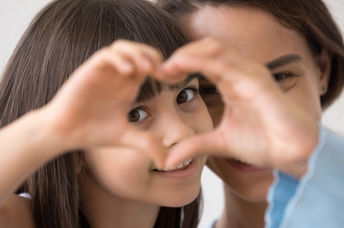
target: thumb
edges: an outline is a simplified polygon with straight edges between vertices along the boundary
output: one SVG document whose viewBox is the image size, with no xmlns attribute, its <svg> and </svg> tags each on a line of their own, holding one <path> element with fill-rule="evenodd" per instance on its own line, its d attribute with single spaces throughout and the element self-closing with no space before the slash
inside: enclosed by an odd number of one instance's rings
<svg viewBox="0 0 344 228">
<path fill-rule="evenodd" d="M 152 158 L 158 168 L 162 168 L 163 167 L 163 163 L 166 157 L 167 153 L 165 147 L 161 144 L 160 140 L 150 133 L 141 131 L 141 130 L 136 129 L 133 127 L 128 127 L 124 132 L 121 137 L 119 142 L 121 146 L 123 146 L 135 149 L 141 151 L 145 153 Z"/>
<path fill-rule="evenodd" d="M 164 166 L 165 168 L 169 168 L 174 167 L 180 163 L 186 160 L 186 159 L 201 155 L 209 154 L 214 155 L 224 155 L 226 151 L 225 142 L 219 131 L 211 132 L 192 137 L 182 141 L 173 148 L 169 153 L 165 161 Z"/>
</svg>

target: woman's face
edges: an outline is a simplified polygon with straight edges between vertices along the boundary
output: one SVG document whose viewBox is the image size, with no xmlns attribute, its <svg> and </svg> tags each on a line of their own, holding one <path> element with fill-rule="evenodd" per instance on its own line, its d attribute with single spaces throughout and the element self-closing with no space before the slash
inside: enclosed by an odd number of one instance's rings
<svg viewBox="0 0 344 228">
<path fill-rule="evenodd" d="M 91 188 L 95 194 L 107 194 L 118 198 L 149 203 L 164 206 L 183 206 L 189 203 L 195 199 L 199 192 L 200 186 L 200 177 L 206 159 L 204 156 L 200 157 L 196 157 L 186 161 L 177 168 L 169 171 L 161 171 L 157 170 L 153 162 L 147 155 L 142 152 L 121 148 L 104 148 L 86 152 L 86 174 L 87 188 Z M 169 150 L 180 141 L 186 138 L 202 132 L 208 131 L 213 128 L 211 119 L 207 109 L 203 101 L 198 92 L 199 86 L 198 79 L 194 78 L 190 82 L 186 82 L 178 88 L 164 86 L 161 92 L 151 97 L 143 97 L 143 99 L 133 104 L 131 110 L 128 115 L 128 120 L 131 124 L 140 129 L 151 133 L 160 139 L 163 145 Z"/>
<path fill-rule="evenodd" d="M 329 64 L 324 64 L 317 58 L 313 56 L 304 37 L 297 32 L 284 27 L 275 17 L 259 9 L 239 7 L 234 7 L 223 5 L 216 8 L 211 6 L 205 6 L 186 18 L 183 28 L 189 38 L 193 40 L 208 36 L 215 37 L 237 51 L 243 56 L 254 60 L 269 67 L 272 74 L 285 94 L 315 120 L 320 120 L 321 112 L 320 102 L 319 98 L 322 92 L 322 88 L 327 82 L 328 78 Z M 213 158 L 209 158 L 207 164 L 227 185 L 230 189 L 240 197 L 250 201 L 260 202 L 265 201 L 267 190 L 273 180 L 272 170 L 268 168 L 259 168 L 250 166 L 231 159 Z M 205 90 L 202 96 L 207 104 L 215 125 L 217 125 L 221 119 L 223 109 L 223 105 L 219 100 L 219 96 L 211 92 L 209 93 Z M 200 85 L 202 88 L 202 81 Z"/>
</svg>

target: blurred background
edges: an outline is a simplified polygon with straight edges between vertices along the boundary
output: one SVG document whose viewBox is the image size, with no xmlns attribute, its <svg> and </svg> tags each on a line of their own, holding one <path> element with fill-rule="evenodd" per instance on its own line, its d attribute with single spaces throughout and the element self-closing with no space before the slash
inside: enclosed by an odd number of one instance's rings
<svg viewBox="0 0 344 228">
<path fill-rule="evenodd" d="M 16 0 L 7 1 L 6 4 L 4 1 L 0 8 L 0 28 L 1 32 L 0 53 L 0 72 L 2 73 L 9 58 L 21 36 L 35 14 L 45 5 L 50 1 L 48 0 L 32 0 L 28 1 Z M 221 181 L 210 171 L 206 168 L 203 174 L 202 181 L 204 200 L 203 216 L 200 224 L 200 228 L 207 228 L 212 221 L 218 217 L 219 217 L 223 207 L 223 194 Z M 344 93 L 339 100 L 324 113 L 323 123 L 330 128 L 338 132 L 344 133 Z M 327 4 L 343 33 L 344 33 L 344 0 L 324 0 Z"/>
</svg>

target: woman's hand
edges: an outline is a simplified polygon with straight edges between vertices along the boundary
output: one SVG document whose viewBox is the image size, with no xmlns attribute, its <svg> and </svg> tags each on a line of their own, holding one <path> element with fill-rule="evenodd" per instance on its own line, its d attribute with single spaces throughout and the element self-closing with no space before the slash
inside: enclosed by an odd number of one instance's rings
<svg viewBox="0 0 344 228">
<path fill-rule="evenodd" d="M 116 41 L 112 45 L 97 52 L 87 61 L 75 71 L 48 105 L 42 109 L 47 119 L 47 125 L 51 129 L 64 145 L 65 149 L 88 149 L 93 147 L 110 146 L 125 146 L 144 151 L 155 159 L 158 164 L 162 162 L 164 150 L 159 140 L 154 137 L 150 134 L 137 130 L 128 124 L 127 115 L 129 111 L 129 105 L 134 101 L 142 83 L 147 75 L 155 75 L 157 67 L 162 63 L 162 57 L 159 51 L 146 45 L 125 41 Z"/>
<path fill-rule="evenodd" d="M 302 175 L 307 169 L 307 159 L 317 144 L 318 138 L 318 130 L 317 123 L 300 108 L 292 102 L 288 98 L 279 88 L 268 69 L 262 65 L 242 57 L 218 41 L 211 38 L 207 38 L 192 43 L 177 50 L 162 67 L 160 71 L 166 80 L 174 82 L 180 80 L 187 74 L 197 72 L 204 74 L 216 84 L 222 95 L 225 106 L 223 117 L 218 127 L 212 132 L 188 139 L 178 144 L 170 153 L 165 165 L 169 167 L 197 154 L 207 154 L 229 156 L 259 166 L 272 166 L 298 177 Z"/>
</svg>

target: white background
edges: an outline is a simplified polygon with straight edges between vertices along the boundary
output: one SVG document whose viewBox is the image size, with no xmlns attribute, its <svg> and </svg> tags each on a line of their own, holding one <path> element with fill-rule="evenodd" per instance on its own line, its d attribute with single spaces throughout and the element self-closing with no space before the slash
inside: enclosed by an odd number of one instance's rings
<svg viewBox="0 0 344 228">
<path fill-rule="evenodd" d="M 5 0 L 1 0 L 2 2 L 0 9 L 0 29 L 1 33 L 0 52 L 0 72 L 2 72 L 10 56 L 26 27 L 30 22 L 33 17 L 49 0 L 31 0 L 27 1 L 21 0 L 11 0 L 4 3 Z M 219 216 L 223 207 L 223 194 L 221 181 L 207 169 L 205 169 L 202 179 L 204 198 L 204 212 L 200 227 L 201 228 L 205 228 L 211 221 Z M 342 96 L 332 107 L 325 112 L 323 121 L 325 125 L 339 132 L 344 133 L 344 119 L 342 116 L 344 113 L 344 96 Z M 326 0 L 330 9 L 342 30 L 344 32 L 344 0 Z"/>
</svg>

